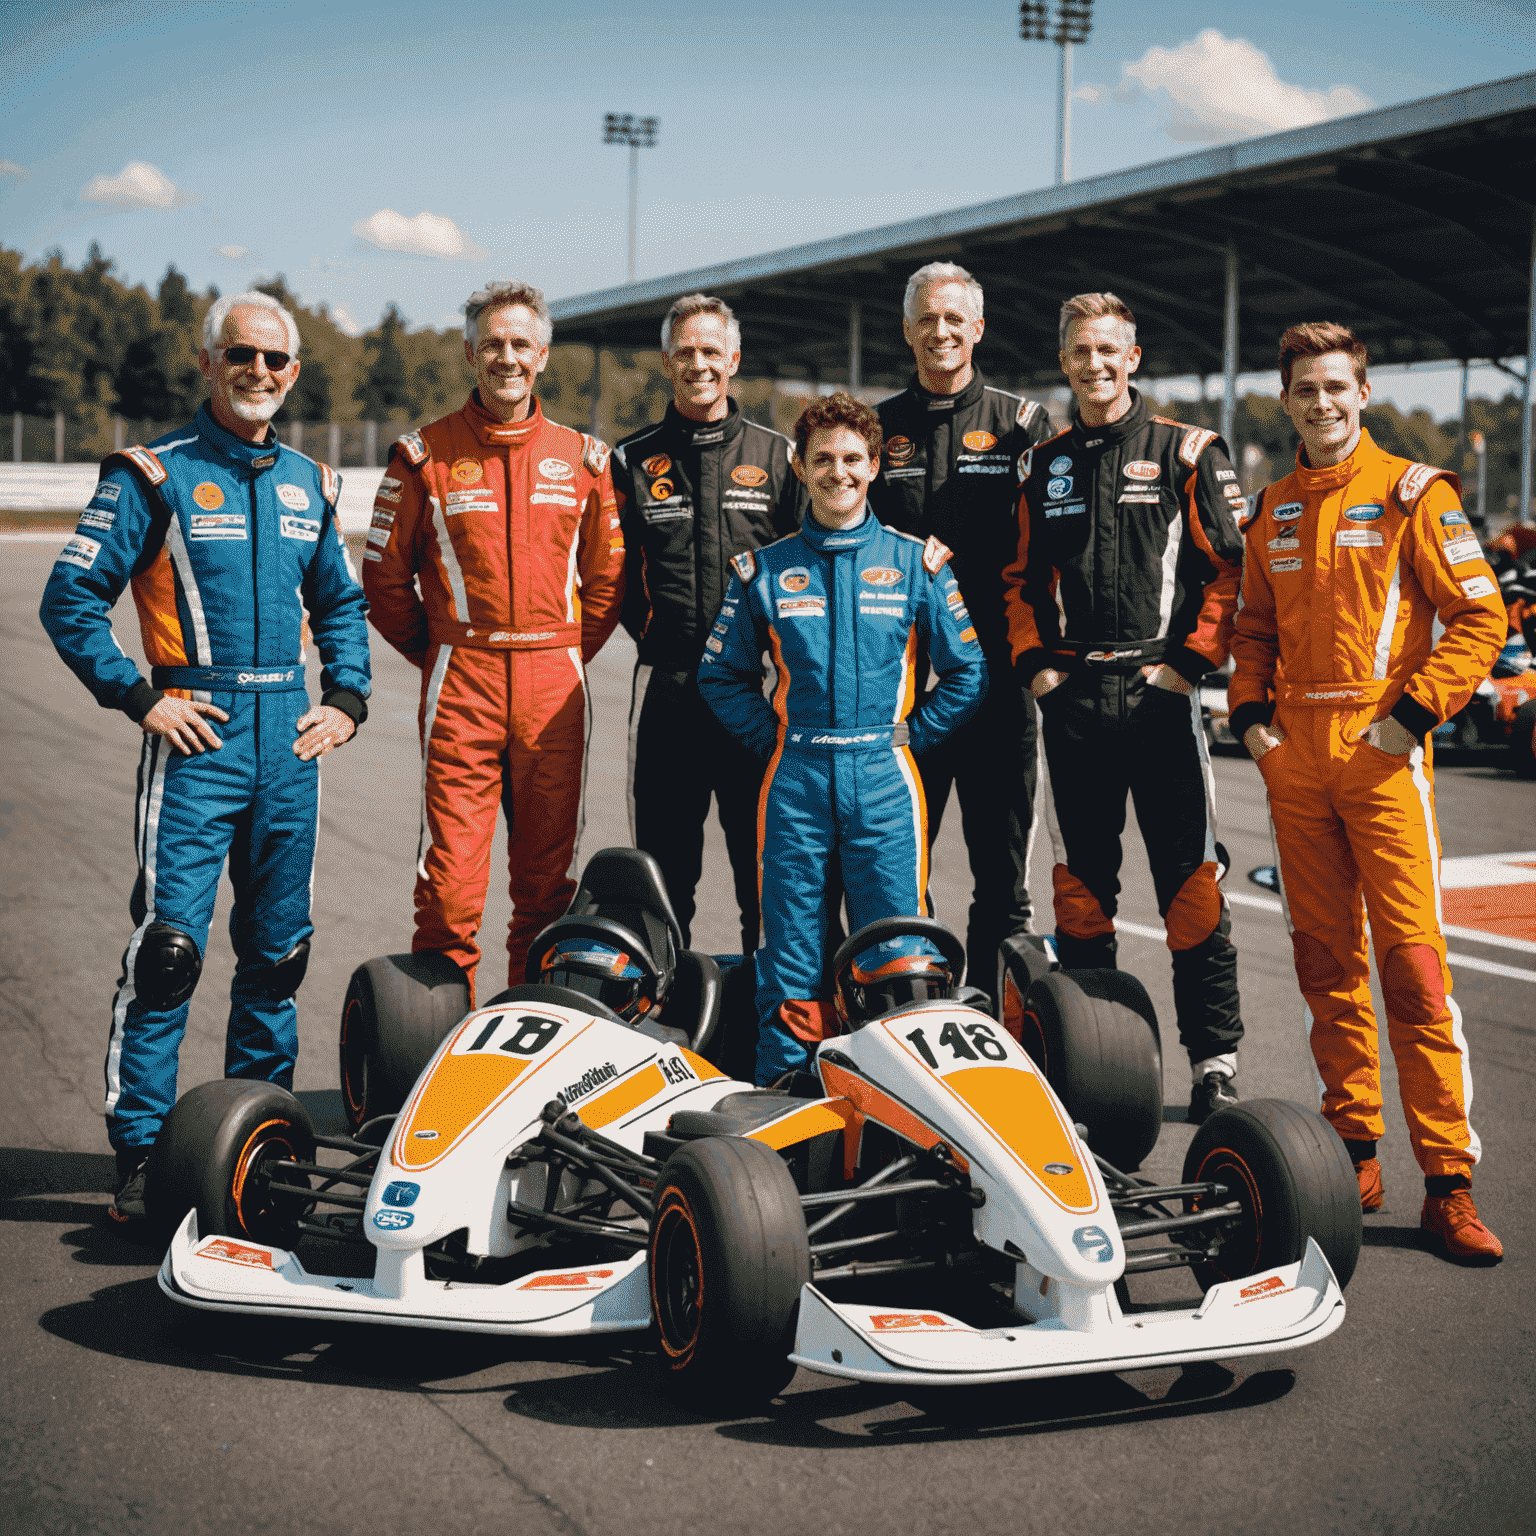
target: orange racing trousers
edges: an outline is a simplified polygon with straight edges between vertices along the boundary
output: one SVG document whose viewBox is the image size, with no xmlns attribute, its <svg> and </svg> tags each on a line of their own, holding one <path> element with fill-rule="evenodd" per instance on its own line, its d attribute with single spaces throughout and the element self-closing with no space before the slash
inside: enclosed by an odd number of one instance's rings
<svg viewBox="0 0 1536 1536">
<path fill-rule="evenodd" d="M 1378 1031 L 1370 989 L 1366 919 L 1375 949 L 1401 1100 L 1415 1156 L 1425 1176 L 1466 1175 L 1480 1157 L 1480 1144 L 1468 1120 L 1473 1088 L 1461 1014 L 1453 998 L 1440 912 L 1440 844 L 1435 809 L 1431 748 L 1417 745 L 1405 756 L 1394 756 L 1359 738 L 1377 711 L 1286 706 L 1283 684 L 1277 721 L 1288 737 L 1258 762 L 1268 796 L 1298 982 L 1305 1002 L 1311 1049 L 1321 1082 L 1323 1115 L 1345 1141 L 1375 1141 L 1384 1134 Z"/>
<path fill-rule="evenodd" d="M 575 891 L 574 866 L 582 816 L 589 709 L 581 656 L 574 647 L 533 650 L 491 649 L 436 644 L 426 650 L 419 720 L 423 752 L 423 806 L 415 892 L 416 929 L 412 949 L 442 952 L 466 971 L 474 1000 L 476 970 L 481 952 L 475 938 L 482 923 L 498 804 L 506 814 L 512 907 L 507 945 L 509 986 L 523 983 L 527 949 L 541 930 L 565 912 Z"/>
</svg>

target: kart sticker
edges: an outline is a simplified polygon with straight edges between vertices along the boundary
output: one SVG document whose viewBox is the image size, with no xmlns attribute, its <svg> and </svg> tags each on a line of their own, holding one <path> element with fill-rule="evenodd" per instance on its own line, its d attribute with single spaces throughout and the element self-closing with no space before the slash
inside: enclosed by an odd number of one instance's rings
<svg viewBox="0 0 1536 1536">
<path fill-rule="evenodd" d="M 1483 598 L 1495 595 L 1497 591 L 1497 587 L 1489 578 L 1479 575 L 1459 583 L 1466 598 Z"/>
<path fill-rule="evenodd" d="M 284 505 L 295 511 L 307 511 L 311 505 L 308 493 L 300 486 L 290 483 L 281 483 L 276 486 L 277 497 Z"/>
<path fill-rule="evenodd" d="M 268 1250 L 240 1243 L 228 1238 L 220 1237 L 211 1241 L 197 1251 L 197 1257 L 217 1260 L 255 1268 L 273 1269 L 272 1255 Z"/>
<path fill-rule="evenodd" d="M 601 1290 L 614 1275 L 616 1271 L 610 1268 L 598 1268 L 559 1273 L 547 1273 L 534 1275 L 516 1287 L 519 1291 L 550 1290 L 568 1291 Z"/>
<path fill-rule="evenodd" d="M 1290 1293 L 1295 1287 L 1289 1286 L 1278 1276 L 1271 1276 L 1265 1280 L 1239 1290 L 1239 1306 L 1254 1301 L 1269 1299 Z"/>
<path fill-rule="evenodd" d="M 377 1211 L 373 1218 L 374 1225 L 381 1230 L 402 1230 L 410 1227 L 414 1220 L 414 1213 L 389 1209 Z"/>
<path fill-rule="evenodd" d="M 393 1181 L 383 1190 L 382 1199 L 385 1206 L 398 1207 L 408 1207 L 414 1204 L 420 1193 L 420 1185 L 410 1181 Z"/>
<path fill-rule="evenodd" d="M 1237 477 L 1234 471 L 1227 469 L 1218 469 L 1216 472 L 1216 479 L 1220 482 L 1231 482 L 1235 481 Z"/>
<path fill-rule="evenodd" d="M 940 1315 L 931 1313 L 875 1313 L 869 1319 L 871 1331 L 884 1332 L 898 1331 L 905 1332 L 959 1331 L 966 1332 L 973 1331 Z"/>
</svg>

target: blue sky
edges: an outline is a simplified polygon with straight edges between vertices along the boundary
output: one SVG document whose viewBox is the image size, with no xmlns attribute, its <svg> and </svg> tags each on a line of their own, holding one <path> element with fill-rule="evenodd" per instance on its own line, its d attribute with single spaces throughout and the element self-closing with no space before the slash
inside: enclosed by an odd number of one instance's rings
<svg viewBox="0 0 1536 1536">
<path fill-rule="evenodd" d="M 614 285 L 624 277 L 627 151 L 600 143 L 604 111 L 657 115 L 661 143 L 641 155 L 640 277 L 656 276 L 1049 184 L 1054 174 L 1056 49 L 1017 40 L 1015 0 L 873 0 L 859 5 L 783 0 L 615 5 L 611 0 L 453 9 L 412 3 L 63 3 L 10 5 L 0 46 L 0 241 L 35 258 L 56 245 L 75 263 L 95 238 L 130 280 L 156 284 L 168 263 L 226 292 L 281 270 L 298 293 L 366 327 L 394 299 L 415 324 L 448 324 L 465 294 L 487 276 L 527 275 L 554 297 Z M 1076 50 L 1073 174 L 1084 177 L 1325 114 L 1385 105 L 1536 69 L 1536 7 L 1528 1 L 1295 0 L 1288 3 L 1098 0 L 1091 42 Z M 1450 377 L 1414 375 L 1402 387 L 1443 409 Z"/>
</svg>

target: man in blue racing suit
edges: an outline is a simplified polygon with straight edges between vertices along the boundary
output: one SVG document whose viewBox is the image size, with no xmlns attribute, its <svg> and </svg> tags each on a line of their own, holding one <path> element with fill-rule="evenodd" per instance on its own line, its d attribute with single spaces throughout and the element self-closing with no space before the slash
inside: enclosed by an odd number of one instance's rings
<svg viewBox="0 0 1536 1536">
<path fill-rule="evenodd" d="M 294 318 L 267 295 L 252 292 L 217 301 L 208 314 L 199 362 L 212 394 L 188 427 L 106 459 L 100 482 L 48 579 L 40 616 L 61 657 L 105 708 L 120 709 L 144 731 L 135 813 L 139 871 L 130 904 L 134 927 L 113 1005 L 107 1058 L 105 1111 L 120 1181 L 111 1214 L 123 1224 L 143 1218 L 146 1157 L 176 1097 L 177 1059 L 226 856 L 235 898 L 229 929 L 237 958 L 226 1043 L 225 1076 L 291 1085 L 297 1050 L 296 992 L 307 965 L 320 757 L 349 738 L 365 715 L 370 678 L 364 599 L 335 518 L 339 476 L 279 442 L 269 423 L 300 371 Z M 131 583 L 151 675 L 147 682 L 114 640 L 109 611 Z M 303 650 L 306 614 L 323 664 L 320 705 L 307 703 Z"/>
<path fill-rule="evenodd" d="M 734 574 L 700 664 L 697 685 L 725 726 L 768 762 L 758 810 L 758 862 L 764 945 L 757 953 L 758 1083 L 769 1083 L 809 1062 L 807 1047 L 838 1028 L 824 979 L 829 882 L 836 871 L 846 892 L 851 932 L 881 917 L 925 914 L 928 854 L 924 797 L 914 757 L 936 745 L 975 711 L 987 688 L 986 666 L 943 545 L 884 527 L 865 507 L 868 488 L 879 468 L 883 434 L 874 411 L 841 392 L 811 404 L 796 423 L 795 471 L 809 491 L 812 511 L 796 534 L 733 560 Z M 914 712 L 917 655 L 924 644 L 940 682 Z M 763 693 L 763 653 L 770 652 L 777 677 L 771 705 Z"/>
</svg>

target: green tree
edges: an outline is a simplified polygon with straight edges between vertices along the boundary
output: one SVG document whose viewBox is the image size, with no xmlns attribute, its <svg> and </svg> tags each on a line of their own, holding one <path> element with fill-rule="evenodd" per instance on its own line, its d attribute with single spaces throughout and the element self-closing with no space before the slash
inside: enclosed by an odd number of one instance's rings
<svg viewBox="0 0 1536 1536">
<path fill-rule="evenodd" d="M 392 302 L 387 308 L 377 331 L 368 333 L 364 338 L 365 364 L 362 384 L 356 393 L 364 419 L 393 421 L 411 416 L 414 402 L 411 385 L 411 371 L 407 362 L 404 343 L 406 332 L 405 320 L 398 307 Z"/>
</svg>

